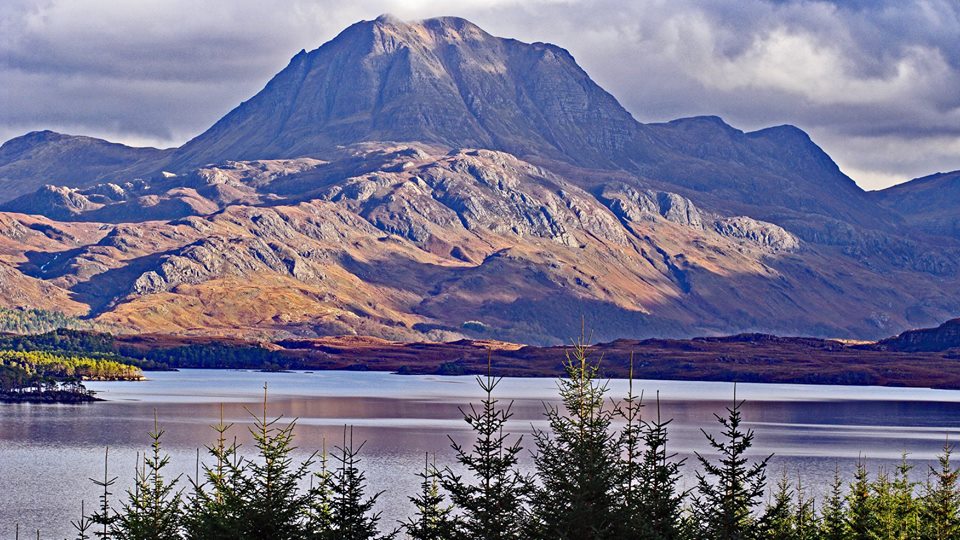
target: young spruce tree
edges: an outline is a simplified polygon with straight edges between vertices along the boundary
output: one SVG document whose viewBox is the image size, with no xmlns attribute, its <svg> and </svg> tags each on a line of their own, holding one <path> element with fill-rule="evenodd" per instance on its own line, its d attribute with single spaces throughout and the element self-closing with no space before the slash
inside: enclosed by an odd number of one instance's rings
<svg viewBox="0 0 960 540">
<path fill-rule="evenodd" d="M 417 475 L 421 480 L 421 490 L 419 494 L 408 498 L 416 510 L 414 516 L 407 519 L 402 525 L 403 529 L 409 540 L 453 540 L 457 538 L 457 523 L 452 513 L 453 509 L 452 505 L 447 504 L 445 495 L 440 491 L 440 482 L 441 474 L 429 460 L 429 455 L 426 455 L 423 471 Z"/>
<path fill-rule="evenodd" d="M 479 407 L 471 404 L 469 410 L 461 409 L 465 421 L 470 427 L 475 437 L 473 445 L 469 450 L 450 438 L 458 462 L 469 474 L 470 478 L 465 478 L 448 468 L 442 474 L 441 483 L 458 512 L 458 529 L 461 537 L 472 540 L 507 540 L 521 538 L 527 519 L 526 508 L 531 482 L 518 470 L 519 455 L 522 450 L 522 437 L 513 438 L 504 428 L 512 415 L 512 403 L 502 408 L 493 393 L 502 379 L 493 377 L 489 363 L 487 375 L 476 379 L 484 395 Z"/>
<path fill-rule="evenodd" d="M 703 470 L 697 472 L 697 492 L 693 501 L 693 511 L 699 530 L 699 538 L 714 540 L 742 540 L 759 538 L 763 528 L 754 515 L 764 493 L 766 482 L 766 469 L 770 456 L 750 464 L 747 454 L 753 443 L 754 433 L 751 429 L 743 430 L 741 409 L 743 402 L 736 399 L 736 389 L 732 406 L 727 408 L 727 416 L 714 415 L 723 428 L 721 440 L 701 429 L 709 444 L 719 455 L 716 463 L 699 454 L 695 454 Z"/>
<path fill-rule="evenodd" d="M 151 439 L 151 452 L 144 455 L 136 470 L 134 490 L 128 491 L 128 501 L 124 503 L 113 527 L 114 537 L 119 540 L 171 540 L 180 538 L 182 513 L 181 492 L 176 487 L 180 480 L 179 476 L 169 480 L 164 476 L 163 470 L 169 464 L 169 456 L 163 453 L 161 440 L 164 433 L 160 428 L 155 414 L 153 431 L 148 434 Z"/>
<path fill-rule="evenodd" d="M 302 518 L 306 515 L 309 503 L 309 496 L 300 490 L 300 483 L 306 479 L 314 462 L 315 455 L 296 465 L 293 461 L 295 420 L 281 427 L 279 418 L 270 418 L 267 414 L 266 386 L 264 386 L 264 396 L 262 416 L 254 415 L 254 424 L 250 429 L 257 452 L 257 458 L 246 461 L 242 473 L 240 524 L 243 539 L 268 538 L 272 540 L 301 540 L 304 536 Z"/>
<path fill-rule="evenodd" d="M 871 485 L 868 472 L 864 463 L 861 459 L 856 466 L 854 477 L 847 496 L 846 527 L 846 539 L 853 540 L 870 540 L 878 537 L 878 521 L 873 498 L 871 494 Z"/>
<path fill-rule="evenodd" d="M 353 429 L 345 427 L 342 445 L 334 449 L 335 466 L 330 478 L 332 502 L 330 517 L 331 529 L 325 538 L 322 534 L 318 537 L 327 540 L 385 540 L 393 538 L 395 534 L 380 535 L 377 526 L 381 516 L 373 510 L 377 500 L 382 493 L 377 493 L 369 497 L 365 496 L 366 486 L 366 478 L 364 473 L 359 467 L 360 461 L 359 454 L 365 444 L 354 446 Z"/>
<path fill-rule="evenodd" d="M 938 458 L 938 467 L 930 467 L 930 476 L 921 503 L 920 517 L 922 525 L 922 539 L 927 540 L 935 540 L 953 538 L 960 538 L 960 486 L 957 481 L 960 473 L 951 462 L 952 447 L 949 443 L 945 443 L 943 451 Z"/>
<path fill-rule="evenodd" d="M 563 409 L 546 404 L 546 416 L 550 427 L 549 431 L 535 430 L 534 435 L 537 445 L 535 463 L 540 483 L 535 490 L 532 501 L 531 537 L 538 539 L 563 540 L 595 540 L 615 538 L 620 517 L 621 500 L 620 449 L 619 441 L 611 429 L 614 411 L 603 408 L 608 386 L 596 381 L 600 363 L 591 361 L 585 336 L 581 336 L 567 354 L 565 361 L 567 376 L 558 383 Z"/>
<path fill-rule="evenodd" d="M 843 483 L 840 474 L 839 464 L 835 469 L 834 479 L 831 484 L 829 493 L 824 502 L 821 514 L 820 531 L 819 538 L 823 540 L 843 540 L 847 538 L 846 533 L 847 529 L 845 507 L 845 499 L 843 493 Z"/>
<path fill-rule="evenodd" d="M 192 493 L 187 499 L 185 506 L 186 512 L 183 522 L 185 538 L 189 540 L 231 540 L 237 538 L 242 528 L 244 492 L 243 472 L 244 460 L 239 455 L 239 445 L 235 438 L 231 444 L 227 444 L 227 434 L 233 425 L 224 423 L 223 408 L 221 404 L 219 423 L 211 427 L 217 435 L 216 444 L 207 447 L 207 454 L 214 459 L 212 465 L 203 462 L 201 467 L 198 450 L 196 475 L 191 481 Z"/>
</svg>

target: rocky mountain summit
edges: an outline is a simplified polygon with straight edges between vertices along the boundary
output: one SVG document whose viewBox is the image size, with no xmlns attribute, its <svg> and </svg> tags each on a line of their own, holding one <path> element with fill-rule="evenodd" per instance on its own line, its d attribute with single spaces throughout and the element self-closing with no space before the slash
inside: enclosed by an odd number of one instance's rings
<svg viewBox="0 0 960 540">
<path fill-rule="evenodd" d="M 385 17 L 355 24 L 315 51 L 300 53 L 256 95 L 179 149 L 136 149 L 83 137 L 34 132 L 0 147 L 0 306 L 54 309 L 134 331 L 279 337 L 362 334 L 401 340 L 475 338 L 541 343 L 564 341 L 576 332 L 582 316 L 606 339 L 757 331 L 867 339 L 947 319 L 960 311 L 960 240 L 939 234 L 897 198 L 865 193 L 800 129 L 783 125 L 746 134 L 711 116 L 660 124 L 641 124 L 590 78 L 567 51 L 553 45 L 495 38 L 464 19 L 443 18 L 412 22 Z"/>
</svg>

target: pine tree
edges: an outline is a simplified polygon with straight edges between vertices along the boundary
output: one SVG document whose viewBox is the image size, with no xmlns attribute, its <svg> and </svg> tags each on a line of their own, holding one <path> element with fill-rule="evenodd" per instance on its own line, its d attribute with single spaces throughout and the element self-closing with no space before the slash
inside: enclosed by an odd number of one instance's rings
<svg viewBox="0 0 960 540">
<path fill-rule="evenodd" d="M 709 444 L 720 455 L 716 464 L 699 453 L 695 454 L 703 470 L 697 472 L 697 492 L 693 502 L 693 511 L 699 525 L 701 538 L 723 540 L 758 539 L 761 529 L 753 514 L 759 503 L 766 485 L 766 467 L 772 455 L 748 465 L 749 460 L 746 454 L 753 444 L 754 432 L 750 430 L 743 431 L 741 408 L 744 402 L 736 400 L 736 389 L 732 406 L 727 408 L 727 416 L 714 415 L 723 428 L 721 440 L 701 429 Z"/>
<path fill-rule="evenodd" d="M 910 479 L 910 474 L 912 467 L 907 461 L 907 456 L 905 452 L 895 472 L 891 488 L 893 526 L 891 533 L 891 538 L 903 540 L 910 539 L 917 539 L 920 535 L 920 507 L 915 496 L 918 484 Z"/>
<path fill-rule="evenodd" d="M 938 468 L 930 467 L 930 475 L 931 479 L 927 484 L 921 503 L 922 538 L 926 540 L 935 540 L 960 538 L 960 486 L 958 486 L 958 477 L 960 473 L 951 463 L 952 445 L 945 443 L 943 451 L 938 457 Z"/>
<path fill-rule="evenodd" d="M 892 540 L 897 538 L 896 532 L 898 527 L 896 502 L 893 491 L 893 484 L 887 471 L 881 467 L 878 471 L 875 479 L 870 485 L 871 495 L 870 504 L 867 508 L 871 511 L 875 527 L 872 532 L 872 536 Z"/>
<path fill-rule="evenodd" d="M 211 426 L 217 435 L 217 440 L 214 446 L 207 446 L 207 453 L 215 460 L 213 465 L 203 464 L 201 469 L 198 450 L 197 473 L 191 481 L 193 492 L 187 501 L 183 523 L 186 538 L 192 540 L 226 540 L 238 537 L 238 531 L 242 530 L 241 524 L 244 493 L 242 477 L 244 461 L 239 455 L 239 446 L 234 438 L 232 444 L 227 444 L 227 433 L 233 426 L 224 422 L 223 409 L 221 404 L 219 424 Z"/>
<path fill-rule="evenodd" d="M 522 450 L 522 438 L 513 439 L 504 427 L 512 416 L 512 403 L 502 408 L 493 393 L 502 379 L 493 377 L 489 365 L 487 375 L 476 379 L 484 395 L 479 408 L 471 404 L 469 410 L 460 409 L 465 421 L 476 437 L 470 450 L 450 439 L 457 461 L 472 477 L 467 479 L 447 468 L 441 476 L 441 486 L 447 491 L 454 506 L 460 514 L 457 525 L 462 535 L 472 540 L 504 540 L 520 538 L 526 524 L 526 503 L 529 493 L 529 481 L 518 469 L 519 455 Z"/>
<path fill-rule="evenodd" d="M 794 493 L 788 475 L 784 469 L 773 496 L 772 501 L 768 504 L 762 519 L 763 538 L 769 540 L 794 540 L 796 536 L 796 508 L 794 502 Z"/>
<path fill-rule="evenodd" d="M 99 497 L 100 506 L 98 510 L 91 515 L 89 521 L 93 525 L 100 528 L 94 532 L 94 536 L 102 540 L 108 540 L 111 538 L 112 530 L 118 518 L 117 514 L 112 510 L 110 502 L 110 497 L 113 493 L 109 490 L 117 481 L 117 477 L 109 477 L 108 471 L 109 455 L 109 447 L 105 449 L 104 464 L 104 477 L 102 481 L 93 479 L 90 480 L 97 486 L 102 488 L 103 490 Z"/>
<path fill-rule="evenodd" d="M 846 529 L 847 537 L 851 540 L 872 540 L 878 528 L 877 516 L 874 510 L 874 503 L 871 494 L 871 486 L 868 473 L 862 459 L 856 465 L 854 478 L 847 496 Z"/>
<path fill-rule="evenodd" d="M 677 491 L 681 475 L 680 470 L 685 460 L 677 460 L 675 454 L 670 454 L 667 449 L 668 437 L 668 427 L 672 420 L 663 420 L 661 416 L 659 394 L 656 403 L 656 419 L 642 422 L 642 449 L 639 466 L 636 471 L 638 477 L 632 490 L 634 500 L 632 506 L 628 498 L 625 502 L 630 517 L 623 521 L 630 525 L 625 534 L 620 534 L 621 538 L 642 538 L 652 540 L 674 540 L 685 537 L 683 518 L 683 501 L 688 493 Z M 625 446 L 630 440 L 622 438 L 621 445 Z"/>
<path fill-rule="evenodd" d="M 369 497 L 365 497 L 366 483 L 365 475 L 359 468 L 360 460 L 358 456 L 364 445 L 355 446 L 353 440 L 353 429 L 344 427 L 343 445 L 335 448 L 334 457 L 336 464 L 331 476 L 332 504 L 332 529 L 330 539 L 343 540 L 376 540 L 393 538 L 395 534 L 379 535 L 376 529 L 381 515 L 372 510 L 382 492 Z"/>
<path fill-rule="evenodd" d="M 634 393 L 633 358 L 631 353 L 629 369 L 628 390 L 627 396 L 615 409 L 616 415 L 626 423 L 620 433 L 619 444 L 622 457 L 620 465 L 620 490 L 622 497 L 622 514 L 619 518 L 616 536 L 623 539 L 634 538 L 651 538 L 656 527 L 648 518 L 644 499 L 649 482 L 646 475 L 653 471 L 644 471 L 645 465 L 656 466 L 660 455 L 654 456 L 650 464 L 644 457 L 644 437 L 645 433 L 642 412 L 644 406 L 642 391 L 639 397 Z M 658 446 L 654 451 L 659 453 L 659 442 L 654 441 Z"/>
<path fill-rule="evenodd" d="M 91 540 L 89 533 L 93 525 L 93 524 L 89 516 L 86 514 L 84 501 L 81 501 L 81 512 L 78 520 L 70 522 L 71 526 L 78 532 L 75 540 Z"/>
<path fill-rule="evenodd" d="M 798 473 L 796 492 L 797 501 L 795 506 L 796 510 L 794 519 L 795 525 L 795 538 L 798 540 L 819 540 L 820 530 L 820 524 L 816 516 L 815 501 L 812 497 L 808 498 L 803 486 L 802 479 Z"/>
<path fill-rule="evenodd" d="M 831 484 L 829 495 L 824 502 L 821 518 L 820 537 L 823 540 L 844 540 L 846 536 L 847 525 L 846 521 L 845 504 L 842 487 L 842 480 L 840 474 L 839 465 L 836 466 L 833 482 Z"/>
<path fill-rule="evenodd" d="M 333 537 L 334 504 L 333 499 L 333 474 L 329 467 L 329 460 L 324 437 L 320 459 L 320 469 L 311 478 L 311 484 L 309 492 L 309 502 L 306 519 L 307 537 L 313 540 L 324 540 Z"/>
<path fill-rule="evenodd" d="M 267 414 L 266 386 L 264 386 L 264 396 L 262 416 L 254 415 L 254 425 L 250 430 L 257 452 L 257 459 L 246 461 L 242 477 L 242 504 L 240 524 L 243 538 L 269 538 L 273 540 L 300 540 L 304 535 L 302 519 L 309 509 L 309 495 L 300 492 L 299 485 L 307 476 L 314 462 L 314 455 L 295 465 L 291 454 L 296 450 L 294 443 L 295 420 L 280 427 L 280 418 L 270 418 Z"/>
<path fill-rule="evenodd" d="M 163 454 L 161 441 L 164 433 L 160 428 L 155 415 L 154 429 L 149 435 L 152 441 L 150 454 L 145 454 L 136 468 L 135 485 L 132 491 L 128 491 L 128 500 L 123 506 L 113 527 L 114 537 L 120 540 L 165 540 L 179 538 L 181 514 L 181 492 L 176 489 L 180 476 L 168 481 L 162 472 L 169 462 L 169 456 Z"/>
<path fill-rule="evenodd" d="M 550 431 L 534 430 L 537 447 L 535 463 L 541 484 L 535 489 L 532 501 L 531 537 L 552 540 L 587 540 L 615 538 L 620 506 L 620 442 L 611 429 L 614 412 L 603 407 L 608 385 L 596 382 L 600 363 L 590 361 L 586 337 L 582 336 L 567 353 L 565 360 L 567 376 L 558 383 L 563 409 L 547 404 L 546 413 Z"/>
<path fill-rule="evenodd" d="M 453 507 L 446 503 L 446 497 L 440 492 L 440 472 L 431 464 L 428 454 L 425 458 L 424 470 L 417 475 L 421 480 L 421 492 L 416 496 L 408 498 L 416 510 L 415 516 L 408 519 L 402 526 L 409 540 L 452 540 L 457 538 L 457 524 L 452 514 Z"/>
</svg>

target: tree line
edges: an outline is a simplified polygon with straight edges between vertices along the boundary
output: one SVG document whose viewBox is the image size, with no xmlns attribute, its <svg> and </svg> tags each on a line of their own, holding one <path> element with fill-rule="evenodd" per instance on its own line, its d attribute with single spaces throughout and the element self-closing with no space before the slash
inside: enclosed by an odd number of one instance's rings
<svg viewBox="0 0 960 540">
<path fill-rule="evenodd" d="M 0 336 L 0 349 L 23 351 L 45 351 L 86 355 L 101 355 L 110 356 L 119 361 L 132 364 L 147 370 L 182 368 L 256 369 L 275 367 L 290 368 L 292 362 L 276 351 L 252 344 L 198 343 L 160 347 L 139 347 L 124 342 L 107 333 L 73 329 L 61 328 L 40 334 Z"/>
<path fill-rule="evenodd" d="M 491 375 L 476 377 L 485 397 L 461 411 L 474 436 L 471 445 L 461 445 L 450 439 L 458 468 L 438 466 L 426 455 L 418 492 L 409 494 L 409 518 L 399 524 L 384 523 L 375 507 L 381 492 L 370 492 L 359 457 L 364 444 L 355 442 L 350 428 L 344 428 L 340 443 L 300 461 L 293 459 L 295 423 L 268 416 L 266 395 L 250 429 L 255 447 L 254 456 L 242 457 L 231 427 L 222 420 L 213 428 L 215 437 L 192 477 L 170 477 L 164 472 L 169 460 L 162 450 L 163 431 L 155 423 L 150 450 L 139 461 L 132 489 L 121 495 L 111 492 L 117 479 L 106 472 L 96 483 L 102 494 L 90 513 L 83 504 L 74 525 L 78 539 L 154 540 L 169 539 L 475 540 L 749 540 L 960 539 L 960 488 L 948 445 L 923 483 L 914 482 L 906 459 L 897 469 L 870 477 L 863 463 L 857 465 L 852 483 L 845 484 L 838 469 L 827 493 L 818 501 L 802 483 L 783 476 L 768 489 L 768 457 L 750 457 L 755 434 L 743 425 L 742 402 L 736 400 L 716 417 L 716 428 L 703 430 L 710 451 L 696 454 L 695 486 L 682 490 L 680 479 L 686 463 L 668 450 L 670 420 L 661 419 L 658 406 L 649 415 L 642 397 L 634 392 L 632 381 L 626 396 L 613 401 L 585 344 L 579 342 L 565 358 L 566 376 L 558 382 L 559 405 L 544 405 L 548 428 L 533 430 L 532 442 L 510 433 L 511 405 L 495 397 L 499 379 Z M 534 472 L 526 473 L 518 466 L 522 451 L 534 454 Z"/>
<path fill-rule="evenodd" d="M 0 350 L 0 399 L 9 400 L 45 400 L 51 397 L 59 397 L 69 400 L 74 397 L 91 395 L 83 385 L 82 380 L 133 380 L 143 378 L 139 368 L 116 360 L 112 358 L 97 355 L 85 356 L 68 353 L 58 353 L 43 351 L 30 351 Z"/>
</svg>

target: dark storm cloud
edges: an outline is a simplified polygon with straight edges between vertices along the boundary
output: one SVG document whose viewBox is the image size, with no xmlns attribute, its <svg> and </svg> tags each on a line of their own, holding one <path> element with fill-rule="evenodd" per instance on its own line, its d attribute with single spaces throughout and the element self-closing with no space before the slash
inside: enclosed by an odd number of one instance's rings
<svg viewBox="0 0 960 540">
<path fill-rule="evenodd" d="M 585 69 L 642 121 L 658 121 L 697 114 L 719 114 L 736 127 L 751 129 L 788 122 L 806 129 L 862 186 L 873 187 L 934 171 L 960 168 L 960 3 L 955 0 L 903 1 L 808 1 L 719 0 L 713 2 L 637 0 L 464 0 L 454 3 L 435 0 L 358 0 L 259 2 L 244 0 L 187 1 L 9 0 L 0 4 L 0 134 L 5 139 L 32 129 L 48 128 L 105 137 L 135 144 L 176 145 L 199 132 L 256 91 L 301 48 L 314 49 L 353 22 L 390 11 L 405 19 L 456 14 L 472 20 L 492 33 L 532 41 L 550 41 L 569 49 Z"/>
</svg>

